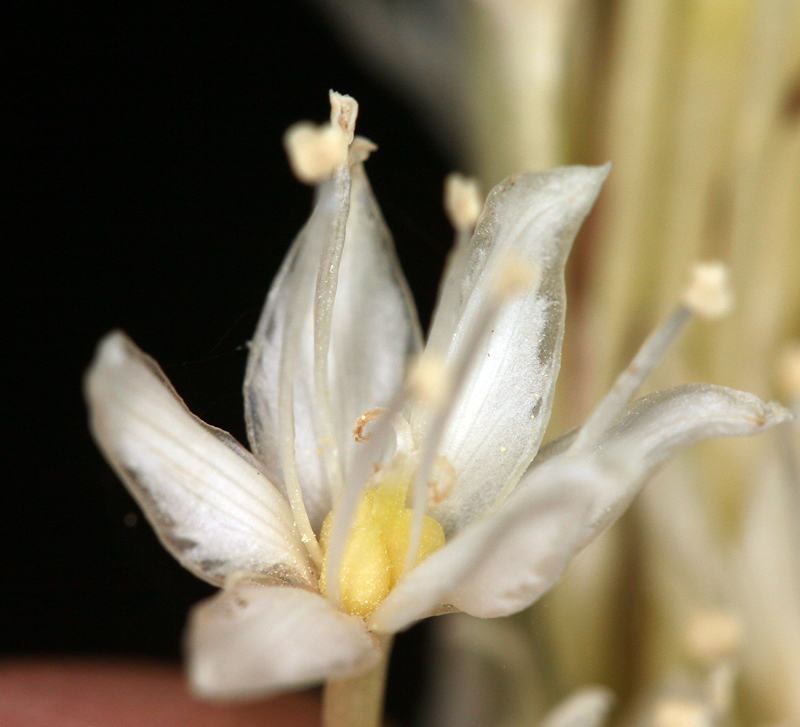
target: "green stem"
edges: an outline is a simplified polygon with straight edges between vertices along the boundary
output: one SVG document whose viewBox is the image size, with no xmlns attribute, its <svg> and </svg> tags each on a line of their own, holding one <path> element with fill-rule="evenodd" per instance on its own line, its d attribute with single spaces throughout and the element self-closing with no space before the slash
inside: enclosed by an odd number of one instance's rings
<svg viewBox="0 0 800 727">
<path fill-rule="evenodd" d="M 323 727 L 378 727 L 382 721 L 383 703 L 388 663 L 393 639 L 393 636 L 379 636 L 382 654 L 380 662 L 370 670 L 350 679 L 329 680 L 325 685 L 323 697 Z"/>
</svg>

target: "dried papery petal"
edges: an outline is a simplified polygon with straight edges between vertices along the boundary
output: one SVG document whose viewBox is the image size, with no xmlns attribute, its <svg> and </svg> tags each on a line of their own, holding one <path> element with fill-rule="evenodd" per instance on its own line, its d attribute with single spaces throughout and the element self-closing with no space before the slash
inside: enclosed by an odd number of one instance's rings
<svg viewBox="0 0 800 727">
<path fill-rule="evenodd" d="M 358 165 L 353 168 L 347 229 L 331 323 L 330 375 L 333 427 L 344 462 L 346 478 L 359 446 L 350 436 L 352 422 L 365 411 L 388 403 L 402 383 L 408 357 L 419 348 L 421 336 L 415 312 L 387 230 L 363 170 Z M 313 378 L 313 331 L 311 307 L 322 250 L 345 191 L 334 180 L 320 186 L 313 214 L 297 238 L 273 284 L 251 345 L 245 384 L 245 397 L 248 434 L 253 449 L 275 479 L 283 483 L 278 434 L 279 365 L 287 323 L 299 315 L 303 316 L 294 384 L 295 447 L 297 472 L 312 526 L 317 530 L 334 502 L 321 464 L 315 420 L 317 407 Z M 292 303 L 299 295 L 302 305 Z"/>
<path fill-rule="evenodd" d="M 363 167 L 357 165 L 352 168 L 352 185 L 350 211 L 333 312 L 330 363 L 331 397 L 334 425 L 344 462 L 346 480 L 350 478 L 355 459 L 364 449 L 350 438 L 349 430 L 356 418 L 367 409 L 387 407 L 401 388 L 410 360 L 420 351 L 422 337 L 413 301 L 397 259 L 391 235 L 384 221 Z"/>
<path fill-rule="evenodd" d="M 313 383 L 313 358 L 311 308 L 322 247 L 331 234 L 333 219 L 343 201 L 344 189 L 334 179 L 320 186 L 313 214 L 295 240 L 272 286 L 250 347 L 244 384 L 245 414 L 251 447 L 272 479 L 278 482 L 288 498 L 294 488 L 285 486 L 293 474 L 284 472 L 281 427 L 294 435 L 295 466 L 304 505 L 312 526 L 318 528 L 330 508 L 332 501 L 318 451 L 315 415 L 316 407 Z M 293 426 L 288 426 L 286 411 L 281 417 L 281 390 L 287 396 L 286 383 L 281 384 L 281 362 L 285 371 L 295 370 L 288 395 L 293 399 Z"/>
<path fill-rule="evenodd" d="M 378 640 L 365 629 L 362 620 L 334 609 L 325 598 L 308 590 L 270 585 L 244 578 L 217 595 L 196 605 L 190 615 L 186 639 L 190 683 L 194 692 L 210 699 L 226 699 L 262 697 L 289 689 L 295 689 L 334 677 L 346 677 L 362 671 L 378 662 L 380 655 Z"/>
<path fill-rule="evenodd" d="M 447 425 L 453 414 L 454 406 L 458 400 L 471 373 L 479 361 L 480 346 L 497 320 L 505 304 L 531 287 L 535 287 L 539 280 L 538 271 L 527 261 L 518 259 L 512 252 L 495 261 L 495 265 L 489 272 L 489 288 L 485 303 L 469 332 L 469 336 L 449 365 L 440 363 L 440 374 L 437 378 L 446 380 L 446 384 L 438 387 L 440 391 L 439 401 L 429 402 L 430 418 L 412 487 L 411 501 L 414 509 L 405 568 L 409 571 L 416 563 L 416 557 L 429 502 L 430 478 L 436 462 L 448 458 L 438 454 Z M 453 487 L 450 494 L 456 489 L 457 472 L 451 464 Z M 421 360 L 438 358 L 436 353 L 428 353 L 427 349 Z"/>
<path fill-rule="evenodd" d="M 455 361 L 473 341 L 471 333 L 493 293 L 491 275 L 498 260 L 512 256 L 521 257 L 541 273 L 540 284 L 506 304 L 486 338 L 473 353 L 476 363 L 448 422 L 440 453 L 446 456 L 457 472 L 456 492 L 431 513 L 452 533 L 485 511 L 504 487 L 517 479 L 536 453 L 549 416 L 556 376 L 559 368 L 565 301 L 563 272 L 566 258 L 578 228 L 594 202 L 610 167 L 599 167 L 565 167 L 538 174 L 522 174 L 504 181 L 490 193 L 477 229 L 465 252 L 464 265 L 452 268 L 460 277 L 446 279 L 431 331 L 428 350 L 445 355 L 448 361 Z M 422 438 L 427 427 L 425 416 L 412 419 L 416 437 Z"/>
<path fill-rule="evenodd" d="M 765 404 L 753 395 L 708 385 L 688 385 L 640 399 L 613 427 L 595 450 L 572 456 L 568 448 L 574 432 L 542 454 L 498 513 L 469 526 L 449 541 L 446 546 L 408 574 L 370 618 L 371 628 L 393 631 L 435 610 L 438 604 L 450 604 L 471 614 L 483 617 L 503 616 L 526 607 L 556 581 L 567 562 L 623 512 L 651 472 L 668 457 L 696 442 L 715 437 L 752 435 L 780 423 L 789 412 L 774 404 Z"/>
<path fill-rule="evenodd" d="M 737 436 L 750 436 L 764 431 L 784 421 L 791 416 L 786 409 L 775 403 L 766 403 L 751 394 L 708 384 L 688 384 L 640 398 L 621 414 L 595 447 L 597 453 L 614 453 L 628 462 L 633 471 L 640 473 L 638 479 L 618 482 L 616 486 L 605 491 L 593 507 L 596 514 L 586 532 L 587 543 L 624 511 L 649 477 L 667 459 L 693 444 L 715 438 Z M 566 455 L 580 430 L 573 430 L 544 448 L 519 484 L 524 487 L 527 479 L 537 468 Z"/>
<path fill-rule="evenodd" d="M 145 513 L 162 543 L 182 565 L 203 579 L 220 586 L 229 573 L 243 569 L 271 575 L 289 582 L 312 584 L 316 579 L 296 534 L 287 504 L 250 456 L 231 436 L 204 424 L 188 411 L 153 360 L 142 353 L 123 333 L 108 334 L 98 346 L 96 357 L 86 376 L 85 388 L 92 430 L 98 445 Z"/>
</svg>

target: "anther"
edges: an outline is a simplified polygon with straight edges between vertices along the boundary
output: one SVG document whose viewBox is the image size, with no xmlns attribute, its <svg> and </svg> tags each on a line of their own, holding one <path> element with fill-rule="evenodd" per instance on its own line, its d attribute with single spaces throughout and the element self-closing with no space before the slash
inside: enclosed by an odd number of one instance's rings
<svg viewBox="0 0 800 727">
<path fill-rule="evenodd" d="M 356 442 L 361 443 L 366 442 L 372 435 L 372 433 L 364 433 L 364 429 L 368 424 L 377 419 L 385 413 L 385 408 L 373 408 L 360 415 L 354 425 L 352 433 Z"/>
<path fill-rule="evenodd" d="M 720 610 L 702 610 L 693 614 L 689 622 L 686 632 L 686 646 L 691 656 L 700 661 L 712 663 L 733 655 L 739 647 L 742 639 L 743 628 L 741 620 L 735 614 Z"/>
<path fill-rule="evenodd" d="M 434 407 L 448 400 L 451 383 L 450 371 L 442 357 L 429 352 L 423 352 L 413 364 L 408 374 L 407 387 L 411 395 L 430 407 Z"/>
<path fill-rule="evenodd" d="M 712 261 L 703 263 L 696 263 L 692 269 L 690 282 L 684 294 L 683 302 L 693 313 L 708 320 L 713 320 L 727 315 L 731 310 L 733 303 L 733 296 L 730 289 L 728 269 L 726 265 L 718 261 Z"/>
<path fill-rule="evenodd" d="M 284 144 L 292 171 L 301 182 L 308 184 L 316 184 L 331 176 L 336 168 L 347 162 L 348 153 L 348 143 L 346 135 L 339 126 L 324 125 L 318 126 L 310 122 L 300 122 L 291 126 L 284 135 Z"/>
<path fill-rule="evenodd" d="M 719 262 L 697 263 L 692 270 L 691 281 L 684 294 L 682 302 L 664 322 L 645 340 L 629 365 L 617 378 L 611 389 L 585 423 L 571 446 L 575 450 L 596 445 L 604 433 L 629 402 L 640 385 L 651 372 L 683 330 L 694 313 L 708 319 L 720 317 L 729 311 L 732 305 L 732 295 L 729 289 L 727 267 Z"/>
<path fill-rule="evenodd" d="M 351 97 L 330 91 L 331 115 L 329 124 L 317 125 L 310 122 L 300 122 L 291 126 L 284 135 L 284 144 L 292 171 L 301 182 L 308 184 L 316 184 L 330 177 L 336 168 L 348 162 L 348 149 L 354 138 L 355 125 L 358 113 L 358 103 Z M 365 159 L 370 149 L 364 147 L 358 151 Z"/>
<path fill-rule="evenodd" d="M 708 710 L 705 705 L 697 701 L 670 699 L 664 699 L 656 705 L 653 722 L 655 727 L 711 727 L 712 721 Z"/>
<path fill-rule="evenodd" d="M 444 208 L 450 222 L 457 232 L 468 232 L 473 229 L 483 208 L 483 201 L 479 189 L 477 181 L 458 173 L 451 173 L 446 177 L 444 185 Z"/>
</svg>

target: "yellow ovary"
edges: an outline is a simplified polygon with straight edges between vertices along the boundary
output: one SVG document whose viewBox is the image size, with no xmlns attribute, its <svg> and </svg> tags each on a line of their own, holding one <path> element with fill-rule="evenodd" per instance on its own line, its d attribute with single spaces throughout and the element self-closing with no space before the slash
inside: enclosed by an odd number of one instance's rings
<svg viewBox="0 0 800 727">
<path fill-rule="evenodd" d="M 369 488 L 362 495 L 350 533 L 342 562 L 340 582 L 342 604 L 348 612 L 363 617 L 369 616 L 395 585 L 401 576 L 406 559 L 413 511 L 405 506 L 408 482 L 389 478 L 376 488 Z M 424 516 L 422 536 L 416 562 L 418 564 L 444 544 L 445 538 L 441 525 L 432 517 Z M 334 512 L 330 512 L 323 524 L 320 542 L 325 557 L 320 581 L 320 589 L 325 596 L 328 560 L 328 547 Z"/>
</svg>

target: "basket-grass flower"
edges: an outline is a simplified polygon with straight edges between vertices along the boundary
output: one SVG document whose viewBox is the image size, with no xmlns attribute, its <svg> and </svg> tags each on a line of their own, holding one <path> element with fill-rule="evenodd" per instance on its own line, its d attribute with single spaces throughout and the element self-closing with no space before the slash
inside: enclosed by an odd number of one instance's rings
<svg viewBox="0 0 800 727">
<path fill-rule="evenodd" d="M 202 695 L 223 698 L 269 693 L 326 679 L 349 678 L 382 662 L 389 636 L 430 615 L 456 610 L 482 617 L 504 616 L 527 607 L 556 581 L 571 558 L 622 512 L 651 472 L 676 450 L 709 437 L 754 434 L 784 419 L 785 411 L 748 394 L 702 384 L 683 386 L 630 403 L 636 388 L 692 314 L 724 308 L 725 294 L 715 269 L 701 269 L 686 299 L 649 340 L 584 426 L 539 450 L 549 416 L 559 366 L 565 307 L 563 268 L 575 234 L 599 192 L 610 167 L 569 167 L 511 177 L 492 190 L 470 237 L 474 213 L 455 214 L 460 238 L 448 264 L 425 350 L 414 309 L 362 164 L 374 146 L 353 134 L 357 104 L 333 93 L 331 125 L 294 127 L 286 136 L 292 164 L 300 179 L 318 183 L 315 207 L 274 281 L 250 349 L 244 389 L 250 451 L 190 413 L 158 367 L 121 332 L 110 333 L 101 343 L 85 380 L 92 430 L 101 450 L 141 506 L 165 547 L 189 570 L 223 590 L 192 611 L 186 640 L 192 685 Z"/>
</svg>

